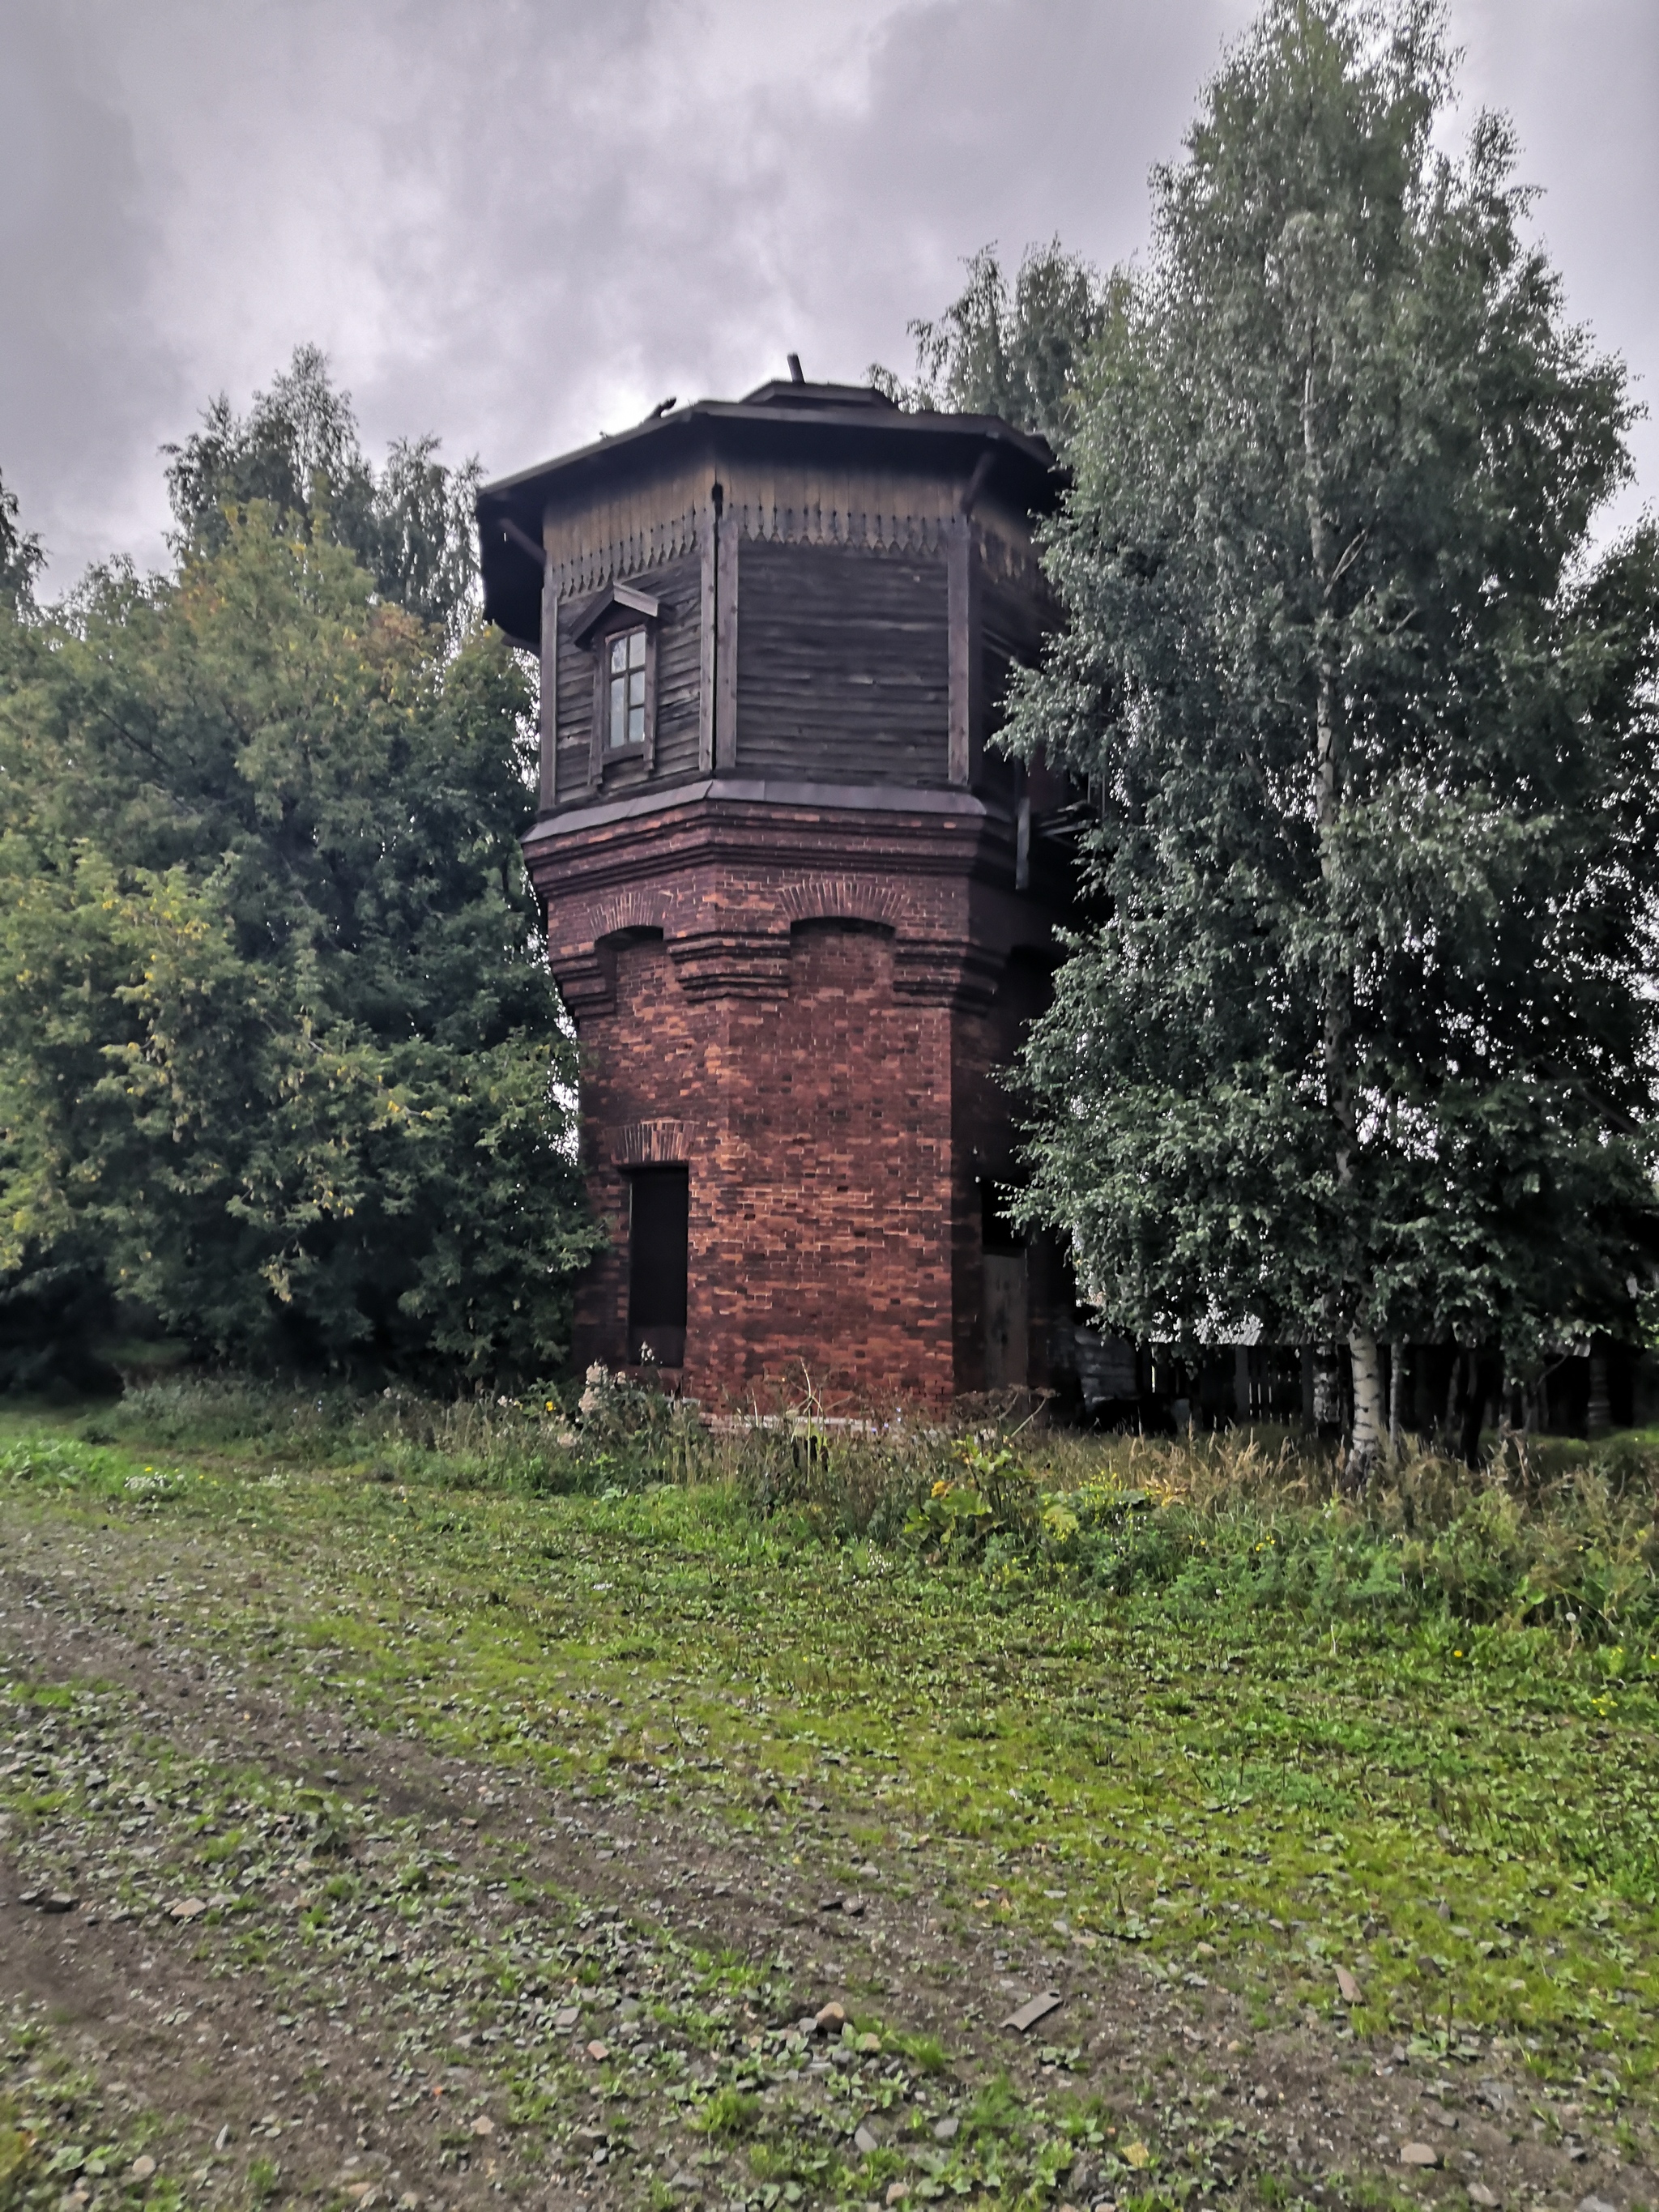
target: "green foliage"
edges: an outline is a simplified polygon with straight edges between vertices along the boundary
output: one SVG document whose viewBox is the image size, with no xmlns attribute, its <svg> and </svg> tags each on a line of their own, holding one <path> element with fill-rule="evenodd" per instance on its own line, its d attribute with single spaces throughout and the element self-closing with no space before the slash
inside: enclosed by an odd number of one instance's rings
<svg viewBox="0 0 1659 2212">
<path fill-rule="evenodd" d="M 716 2091 L 703 2106 L 692 2124 L 715 2139 L 732 2141 L 753 2131 L 761 2111 L 759 2097 L 728 2084 Z"/>
<path fill-rule="evenodd" d="M 362 454 L 349 396 L 332 387 L 325 356 L 315 346 L 301 346 L 268 392 L 256 393 L 246 416 L 238 416 L 222 393 L 204 410 L 201 428 L 180 445 L 169 446 L 168 489 L 181 550 L 219 548 L 255 502 L 271 506 L 307 533 L 325 536 L 356 554 L 381 597 L 460 637 L 477 594 L 472 504 L 481 471 L 474 460 L 451 472 L 437 459 L 441 441 L 432 435 L 394 442 L 378 477 Z"/>
<path fill-rule="evenodd" d="M 131 2172 L 132 2160 L 155 2136 L 155 2115 L 114 2114 L 83 2063 L 72 2063 L 53 2047 L 37 2021 L 27 2021 L 22 2006 L 16 2007 L 0 2019 L 0 2212 L 51 2212 L 68 2202 L 94 2202 L 102 2212 L 179 2212 L 184 2195 L 177 2182 L 163 2172 L 144 2181 Z"/>
<path fill-rule="evenodd" d="M 250 2160 L 247 2174 L 247 2187 L 250 2203 L 257 2207 L 269 2200 L 277 2191 L 281 2172 L 280 2163 L 269 2154 L 261 2154 Z"/>
<path fill-rule="evenodd" d="M 38 536 L 20 528 L 18 498 L 0 482 L 0 624 L 9 616 L 32 611 L 34 580 L 45 557 Z"/>
<path fill-rule="evenodd" d="M 33 2135 L 18 2124 L 18 2116 L 9 2098 L 0 2101 L 0 2206 L 7 2209 L 25 2203 L 27 2185 L 39 2161 L 38 2143 Z"/>
<path fill-rule="evenodd" d="M 1044 1515 L 1033 1479 L 1006 1443 L 994 1449 L 970 1438 L 957 1446 L 955 1455 L 967 1471 L 964 1479 L 937 1478 L 904 1524 L 903 1535 L 935 1562 L 959 1565 L 984 1559 L 994 1545 L 1002 1552 L 1030 1543 Z"/>
<path fill-rule="evenodd" d="M 1360 1494 L 1341 1491 L 1334 1455 L 1300 1436 L 1237 1431 L 1180 1441 L 1028 1435 L 1024 1441 L 876 1430 L 821 1437 L 781 1420 L 713 1429 L 653 1394 L 596 1393 L 590 1377 L 587 1410 L 567 1417 L 556 1397 L 475 1397 L 447 1403 L 404 1391 L 305 1396 L 257 1383 L 171 1382 L 137 1386 L 66 1437 L 33 1437 L 0 1449 L 0 1476 L 45 1493 L 100 1496 L 153 1514 L 188 1508 L 192 1489 L 179 1457 L 204 1449 L 281 1468 L 327 1467 L 409 1492 L 459 1489 L 534 1498 L 636 1495 L 672 1485 L 735 1529 L 840 1553 L 852 1571 L 902 1559 L 928 1579 L 965 1580 L 991 1596 L 1048 1589 L 1154 1599 L 1183 1619 L 1270 1614 L 1310 1622 L 1549 1629 L 1600 1652 L 1616 1677 L 1659 1633 L 1659 1436 L 1626 1432 L 1591 1446 L 1561 1439 L 1504 1446 L 1479 1471 L 1436 1455 L 1404 1452 L 1378 1465 Z"/>
<path fill-rule="evenodd" d="M 1058 447 L 1068 433 L 1079 366 L 1103 323 L 1107 294 L 1095 270 L 1054 240 L 1045 246 L 1028 246 L 1012 289 L 992 245 L 981 249 L 967 264 L 968 280 L 959 297 L 936 319 L 917 319 L 908 326 L 916 347 L 916 380 L 908 385 L 878 364 L 869 370 L 871 380 L 907 410 L 994 415 Z"/>
<path fill-rule="evenodd" d="M 1045 556 L 1068 620 L 1018 701 L 1008 742 L 1068 768 L 1099 803 L 1085 863 L 1094 921 L 1076 937 L 1024 1062 L 1034 1117 L 1030 1211 L 1072 1235 L 1086 1294 L 1115 1326 L 1136 1333 L 1261 1325 L 1270 1340 L 1351 1338 L 1359 1363 L 1371 1336 L 1500 1344 L 1523 1372 L 1547 1342 L 1599 1328 L 1630 1336 L 1659 1243 L 1655 1190 L 1653 973 L 1659 790 L 1654 708 L 1659 538 L 1646 526 L 1595 563 L 1592 520 L 1629 475 L 1626 373 L 1565 320 L 1559 280 L 1525 233 L 1509 125 L 1483 116 L 1460 161 L 1436 151 L 1453 70 L 1439 8 L 1413 0 L 1384 14 L 1338 0 L 1273 0 L 1208 87 L 1182 163 L 1158 173 L 1152 264 L 1115 285 L 1065 450 L 1074 483 Z"/>
<path fill-rule="evenodd" d="M 258 502 L 192 542 L 176 579 L 142 581 L 122 568 L 94 574 L 63 615 L 12 631 L 0 722 L 0 1267 L 16 1279 L 66 1250 L 97 1254 L 110 1283 L 204 1352 L 311 1367 L 361 1360 L 465 1375 L 545 1373 L 562 1357 L 568 1279 L 596 1241 L 581 1210 L 568 1116 L 574 1051 L 537 945 L 538 920 L 515 843 L 528 811 L 526 683 L 507 647 L 480 632 L 448 653 L 439 632 L 377 598 L 352 553 Z"/>
</svg>

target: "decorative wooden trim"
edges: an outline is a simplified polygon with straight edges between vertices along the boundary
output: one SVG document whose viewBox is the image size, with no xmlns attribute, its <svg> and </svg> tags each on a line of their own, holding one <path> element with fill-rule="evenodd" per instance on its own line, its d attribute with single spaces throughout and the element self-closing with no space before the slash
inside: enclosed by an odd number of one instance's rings
<svg viewBox="0 0 1659 2212">
<path fill-rule="evenodd" d="M 713 775 L 714 765 L 715 686 L 716 541 L 712 502 L 705 511 L 700 534 L 700 595 L 698 728 L 698 770 L 701 775 Z"/>
<path fill-rule="evenodd" d="M 683 514 L 667 519 L 612 543 L 586 549 L 555 563 L 562 597 L 568 598 L 602 589 L 618 577 L 635 576 L 698 550 L 707 525 L 696 510 L 689 509 Z"/>
<path fill-rule="evenodd" d="M 738 763 L 737 696 L 739 574 L 739 549 L 742 535 L 739 516 L 728 509 L 719 524 L 719 581 L 714 660 L 714 773 L 730 773 Z"/>
<path fill-rule="evenodd" d="M 624 581 L 615 581 L 603 590 L 584 611 L 570 632 L 574 644 L 585 647 L 599 626 L 619 610 L 625 615 L 654 622 L 660 618 L 661 605 L 659 599 Z"/>
<path fill-rule="evenodd" d="M 857 546 L 877 551 L 938 555 L 945 550 L 960 517 L 955 514 L 894 514 L 817 505 L 794 507 L 762 501 L 729 504 L 726 514 L 744 538 L 793 543 Z M 713 524 L 712 508 L 706 503 L 612 542 L 595 545 L 551 563 L 561 599 L 568 599 L 601 590 L 619 578 L 643 576 L 651 569 L 695 551 L 702 555 L 707 573 Z M 988 573 L 1020 590 L 1045 589 L 1036 552 L 1014 535 L 974 520 L 969 526 Z"/>
<path fill-rule="evenodd" d="M 542 594 L 541 619 L 540 735 L 538 807 L 549 811 L 557 803 L 557 761 L 558 634 L 560 599 L 551 563 L 544 568 Z"/>
<path fill-rule="evenodd" d="M 896 514 L 842 510 L 814 504 L 799 507 L 768 502 L 744 502 L 728 510 L 746 538 L 775 542 L 854 546 L 876 551 L 897 551 L 935 555 L 943 548 L 952 528 L 951 518 L 925 514 Z"/>
</svg>

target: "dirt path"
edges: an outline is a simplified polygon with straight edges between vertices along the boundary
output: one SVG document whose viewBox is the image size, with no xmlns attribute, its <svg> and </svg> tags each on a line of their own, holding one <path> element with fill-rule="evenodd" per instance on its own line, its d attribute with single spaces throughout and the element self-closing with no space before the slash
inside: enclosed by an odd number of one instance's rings
<svg viewBox="0 0 1659 2212">
<path fill-rule="evenodd" d="M 1314 2020 L 1285 2033 L 1257 2033 L 1229 1993 L 952 1922 L 917 1858 L 861 1865 L 853 1895 L 814 1870 L 843 1863 L 836 1814 L 773 1819 L 763 1838 L 624 1801 L 546 1790 L 497 1765 L 435 1757 L 417 1738 L 376 1736 L 297 1683 L 253 1687 L 256 1653 L 218 1649 L 193 1632 L 182 1588 L 225 1572 L 223 1540 L 157 1524 L 108 1528 L 34 1510 L 0 1515 L 0 1660 L 12 1688 L 0 1725 L 0 2000 L 88 2073 L 76 2127 L 143 2135 L 187 2200 L 213 2204 L 305 2197 L 424 2212 L 507 2198 L 549 2204 L 807 2203 L 832 2191 L 876 2203 L 967 2193 L 1011 2200 L 1024 2187 L 1080 2207 L 1146 2191 L 1201 2197 L 1244 2181 L 1322 2205 L 1350 2201 L 1361 2176 L 1457 2204 L 1659 2202 L 1646 2127 L 1547 2100 L 1502 2065 L 1417 2064 Z M 1047 1990 L 1062 2001 L 1024 2036 L 1000 2025 L 1023 1998 Z M 16 2058 L 12 2093 L 27 2104 L 36 2057 Z M 69 2212 L 100 2196 L 86 2174 L 60 2200 Z M 839 2031 L 835 2006 L 882 2032 Z M 242 1559 L 238 1572 L 281 1577 L 269 1559 Z"/>
</svg>

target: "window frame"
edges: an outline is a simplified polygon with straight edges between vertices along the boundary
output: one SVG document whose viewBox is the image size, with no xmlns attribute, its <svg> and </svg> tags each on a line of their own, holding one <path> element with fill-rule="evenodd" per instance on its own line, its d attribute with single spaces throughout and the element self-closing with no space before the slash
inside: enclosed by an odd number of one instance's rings
<svg viewBox="0 0 1659 2212">
<path fill-rule="evenodd" d="M 608 766 L 641 760 L 647 775 L 653 772 L 655 757 L 657 672 L 659 618 L 619 603 L 594 627 L 586 641 L 594 657 L 592 714 L 590 746 L 590 780 L 595 787 L 601 785 Z M 618 746 L 610 743 L 611 651 L 616 639 L 638 633 L 644 638 L 643 730 L 642 738 Z"/>
<path fill-rule="evenodd" d="M 646 682 L 648 656 L 647 627 L 642 621 L 635 625 L 611 629 L 605 639 L 604 672 L 606 696 L 604 747 L 606 757 L 645 748 Z M 617 682 L 623 685 L 620 705 L 623 735 L 617 737 Z M 637 739 L 628 733 L 636 710 L 640 719 L 640 733 Z M 634 696 L 635 677 L 639 680 L 637 708 Z M 618 648 L 622 653 L 620 671 L 617 663 Z"/>
</svg>

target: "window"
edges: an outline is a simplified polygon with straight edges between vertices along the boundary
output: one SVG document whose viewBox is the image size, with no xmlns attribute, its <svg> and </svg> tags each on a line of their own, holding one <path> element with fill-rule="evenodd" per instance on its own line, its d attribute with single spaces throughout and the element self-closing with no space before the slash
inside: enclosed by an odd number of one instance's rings
<svg viewBox="0 0 1659 2212">
<path fill-rule="evenodd" d="M 645 744 L 646 727 L 647 632 L 642 626 L 610 637 L 608 643 L 609 696 L 607 738 L 609 748 L 613 750 Z"/>
<path fill-rule="evenodd" d="M 653 769 L 657 634 L 665 610 L 658 598 L 620 580 L 600 591 L 568 633 L 575 647 L 592 653 L 593 686 L 588 781 L 590 787 L 602 787 L 611 765 L 631 773 L 637 762 L 648 777 Z"/>
<path fill-rule="evenodd" d="M 684 1360 L 688 1303 L 689 1215 L 689 1169 L 684 1165 L 640 1167 L 629 1174 L 629 1359 L 635 1363 L 647 1354 L 663 1367 L 680 1367 Z"/>
</svg>

